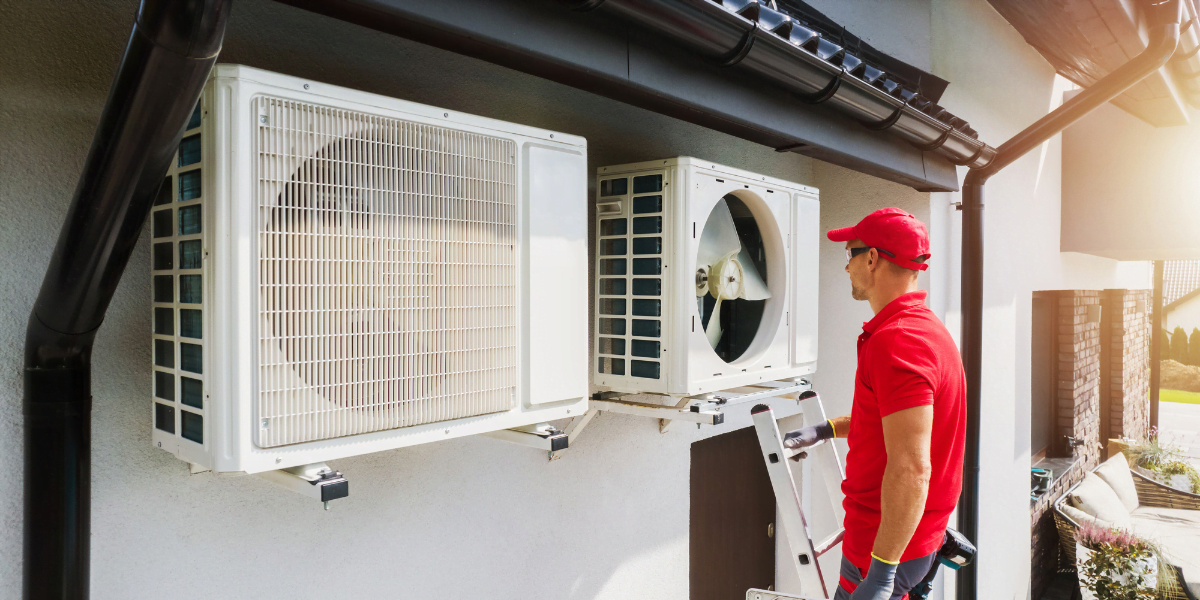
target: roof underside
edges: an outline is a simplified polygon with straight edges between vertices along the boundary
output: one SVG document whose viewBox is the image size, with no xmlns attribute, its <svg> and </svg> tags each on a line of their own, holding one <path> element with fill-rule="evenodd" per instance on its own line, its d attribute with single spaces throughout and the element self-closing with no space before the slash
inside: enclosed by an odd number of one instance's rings
<svg viewBox="0 0 1200 600">
<path fill-rule="evenodd" d="M 1086 88 L 1125 63 L 1145 49 L 1147 36 L 1144 20 L 1135 0 L 989 0 L 990 4 L 1064 77 Z M 1184 0 L 1183 32 L 1175 59 L 1113 101 L 1115 105 L 1156 127 L 1188 124 L 1188 105 L 1200 100 L 1200 81 L 1192 75 L 1200 75 L 1200 60 L 1195 51 L 1200 47 L 1195 0 Z"/>
</svg>

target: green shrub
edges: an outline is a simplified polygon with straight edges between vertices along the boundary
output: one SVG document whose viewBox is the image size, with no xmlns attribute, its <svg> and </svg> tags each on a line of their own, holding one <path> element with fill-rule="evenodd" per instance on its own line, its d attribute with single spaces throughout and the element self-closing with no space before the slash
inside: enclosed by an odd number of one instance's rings
<svg viewBox="0 0 1200 600">
<path fill-rule="evenodd" d="M 1186 475 L 1190 483 L 1192 493 L 1200 495 L 1200 472 L 1186 460 L 1180 449 L 1162 444 L 1159 440 L 1157 427 L 1152 427 L 1149 435 L 1146 439 L 1137 441 L 1123 450 L 1126 457 L 1132 461 L 1135 466 L 1140 467 L 1152 472 L 1159 477 L 1160 481 L 1169 482 L 1174 475 Z"/>
<path fill-rule="evenodd" d="M 1190 364 L 1188 356 L 1188 341 L 1186 332 L 1181 327 L 1177 326 L 1171 334 L 1170 351 L 1170 358 L 1175 361 L 1185 365 Z"/>
<path fill-rule="evenodd" d="M 1200 328 L 1196 328 L 1194 327 L 1191 333 L 1188 346 L 1189 364 L 1193 366 L 1200 366 Z"/>
</svg>

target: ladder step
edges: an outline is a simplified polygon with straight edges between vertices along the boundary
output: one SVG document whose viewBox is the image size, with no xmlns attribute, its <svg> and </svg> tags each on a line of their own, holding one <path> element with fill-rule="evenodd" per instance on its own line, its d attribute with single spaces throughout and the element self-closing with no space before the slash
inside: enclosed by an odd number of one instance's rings
<svg viewBox="0 0 1200 600">
<path fill-rule="evenodd" d="M 839 529 L 839 530 L 815 546 L 815 552 L 816 556 L 819 557 L 823 555 L 835 546 L 841 543 L 843 540 L 845 529 Z"/>
</svg>

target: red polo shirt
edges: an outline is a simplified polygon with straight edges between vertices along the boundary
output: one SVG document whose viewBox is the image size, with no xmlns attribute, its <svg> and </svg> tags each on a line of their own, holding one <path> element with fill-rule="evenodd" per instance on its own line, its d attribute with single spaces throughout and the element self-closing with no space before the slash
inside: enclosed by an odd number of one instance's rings
<svg viewBox="0 0 1200 600">
<path fill-rule="evenodd" d="M 934 407 L 930 457 L 932 468 L 927 500 L 921 521 L 900 560 L 905 561 L 930 554 L 940 547 L 949 516 L 955 507 L 961 490 L 965 427 L 965 377 L 959 352 L 946 328 L 925 304 L 927 292 L 917 291 L 896 298 L 862 327 L 864 331 L 858 340 L 858 359 L 851 422 L 847 435 L 846 478 L 842 485 L 845 512 L 843 554 L 864 571 L 869 567 L 873 546 L 880 521 L 880 488 L 887 459 L 881 418 L 901 410 L 927 404 Z"/>
</svg>

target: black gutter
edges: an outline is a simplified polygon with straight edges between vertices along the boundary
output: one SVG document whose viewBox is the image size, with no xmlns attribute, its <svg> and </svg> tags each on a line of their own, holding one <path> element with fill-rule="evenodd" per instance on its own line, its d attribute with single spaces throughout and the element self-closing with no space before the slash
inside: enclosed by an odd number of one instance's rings
<svg viewBox="0 0 1200 600">
<path fill-rule="evenodd" d="M 730 0 L 720 5 L 710 0 L 567 0 L 564 7 L 550 1 L 506 0 L 442 0 L 434 3 L 407 0 L 275 0 L 291 6 L 509 68 L 776 149 L 793 152 L 924 191 L 957 191 L 960 181 L 952 162 L 983 164 L 994 151 L 975 138 L 970 126 L 868 64 L 855 63 L 854 51 L 817 36 L 761 2 Z M 942 148 L 922 153 L 915 145 L 936 142 L 949 128 L 956 128 Z M 756 64 L 787 80 L 786 85 L 763 79 Z M 818 107 L 803 100 L 821 100 L 833 84 L 839 88 Z M 703 48 L 680 42 L 680 36 L 702 41 Z M 803 48 L 791 41 L 794 35 L 808 44 Z"/>
<path fill-rule="evenodd" d="M 91 354 L 93 342 L 190 117 L 222 43 L 231 0 L 142 0 L 125 52 L 111 88 L 71 204 L 28 323 L 24 359 L 24 522 L 23 597 L 27 600 L 88 598 L 90 547 Z"/>
<path fill-rule="evenodd" d="M 1115 98 L 1167 63 L 1174 53 L 1179 40 L 1181 7 L 1180 0 L 1152 0 L 1144 4 L 1144 12 L 1149 28 L 1150 41 L 1144 51 L 1000 146 L 993 160 L 984 166 L 971 169 L 964 182 L 962 192 L 963 227 L 962 238 L 961 302 L 963 315 L 962 334 L 962 356 L 966 373 L 968 416 L 963 488 L 959 503 L 959 531 L 978 545 L 978 521 L 980 415 L 981 406 L 984 269 L 984 225 L 983 221 L 984 191 L 987 180 L 1004 168 L 1098 107 Z M 977 562 L 961 569 L 957 573 L 957 600 L 974 600 L 977 596 Z"/>
<path fill-rule="evenodd" d="M 842 47 L 788 15 L 766 6 L 765 0 L 559 0 L 579 12 L 603 12 L 672 39 L 721 67 L 744 69 L 788 92 L 806 103 L 824 104 L 874 130 L 886 130 L 925 152 L 939 154 L 954 164 L 978 167 L 989 163 L 995 151 L 980 141 L 969 125 L 918 94 L 918 90 L 909 90 L 855 56 L 852 48 Z"/>
</svg>

